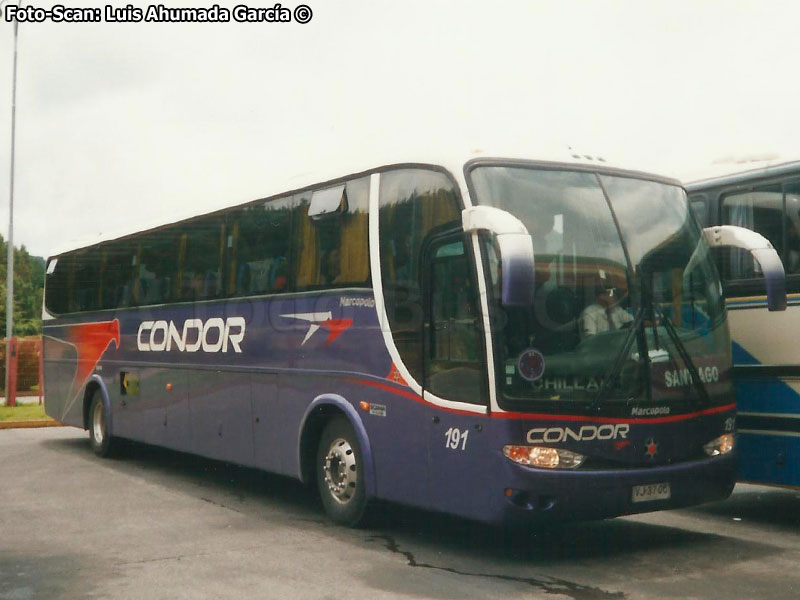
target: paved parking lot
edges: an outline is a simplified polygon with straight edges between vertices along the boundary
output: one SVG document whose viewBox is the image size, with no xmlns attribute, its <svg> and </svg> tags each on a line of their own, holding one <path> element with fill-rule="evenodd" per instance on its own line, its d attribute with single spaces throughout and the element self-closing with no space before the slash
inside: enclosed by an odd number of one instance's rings
<svg viewBox="0 0 800 600">
<path fill-rule="evenodd" d="M 800 588 L 800 492 L 740 485 L 728 501 L 697 508 L 510 534 L 483 525 L 395 506 L 383 506 L 372 529 L 350 530 L 328 524 L 313 493 L 293 480 L 141 445 L 129 445 L 119 459 L 100 460 L 91 452 L 84 432 L 71 428 L 0 431 L 0 599 L 151 598 L 431 598 L 576 599 L 737 598 L 798 599 Z"/>
</svg>

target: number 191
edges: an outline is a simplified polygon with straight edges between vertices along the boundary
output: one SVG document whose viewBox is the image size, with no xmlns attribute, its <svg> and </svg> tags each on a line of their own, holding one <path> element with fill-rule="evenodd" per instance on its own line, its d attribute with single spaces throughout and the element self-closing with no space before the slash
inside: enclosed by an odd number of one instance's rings
<svg viewBox="0 0 800 600">
<path fill-rule="evenodd" d="M 468 428 L 462 431 L 456 428 L 450 428 L 445 432 L 446 440 L 446 447 L 452 449 L 458 449 L 465 450 L 469 432 Z"/>
</svg>

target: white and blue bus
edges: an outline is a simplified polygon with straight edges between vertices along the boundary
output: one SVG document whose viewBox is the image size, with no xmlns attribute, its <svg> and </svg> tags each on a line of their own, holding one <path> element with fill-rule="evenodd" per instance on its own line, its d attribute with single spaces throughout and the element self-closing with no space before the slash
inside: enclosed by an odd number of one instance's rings
<svg viewBox="0 0 800 600">
<path fill-rule="evenodd" d="M 336 523 L 356 524 L 373 498 L 494 522 L 598 518 L 685 506 L 728 497 L 735 482 L 735 403 L 731 379 L 731 345 L 718 275 L 707 246 L 729 243 L 750 249 L 769 273 L 774 305 L 780 305 L 781 264 L 759 236 L 731 226 L 715 237 L 701 233 L 679 181 L 611 167 L 602 160 L 570 155 L 546 161 L 463 153 L 442 158 L 416 154 L 347 169 L 279 188 L 258 200 L 54 254 L 48 259 L 44 310 L 46 411 L 56 420 L 89 430 L 95 452 L 106 456 L 120 437 L 292 476 L 318 486 L 325 510 Z"/>
<path fill-rule="evenodd" d="M 725 176 L 697 181 L 687 185 L 691 205 L 700 220 L 707 224 L 740 226 L 754 230 L 769 240 L 781 257 L 785 267 L 789 309 L 780 314 L 767 314 L 764 273 L 752 259 L 736 249 L 715 250 L 715 259 L 723 281 L 733 341 L 734 380 L 739 407 L 737 422 L 740 456 L 740 479 L 745 481 L 786 486 L 800 486 L 800 347 L 797 337 L 800 332 L 800 162 L 785 162 L 765 166 Z"/>
</svg>

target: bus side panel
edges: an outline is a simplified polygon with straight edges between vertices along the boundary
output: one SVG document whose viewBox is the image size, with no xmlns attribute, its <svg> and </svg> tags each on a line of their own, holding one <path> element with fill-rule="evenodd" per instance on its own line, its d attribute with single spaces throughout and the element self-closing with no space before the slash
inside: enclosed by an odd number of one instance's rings
<svg viewBox="0 0 800 600">
<path fill-rule="evenodd" d="M 413 392 L 408 388 L 392 385 L 387 383 L 384 389 L 356 384 L 353 389 L 347 391 L 348 397 L 354 399 L 370 440 L 376 476 L 376 494 L 380 498 L 413 506 L 430 508 L 428 485 L 428 449 L 427 444 L 428 428 L 436 412 L 432 407 L 412 398 Z M 368 410 L 364 410 L 357 404 L 364 400 L 370 405 Z"/>
<path fill-rule="evenodd" d="M 488 419 L 482 415 L 469 415 L 446 411 L 439 411 L 439 420 L 428 419 L 429 443 L 429 464 L 428 487 L 432 508 L 470 518 L 486 520 L 493 496 L 502 497 L 504 486 L 496 478 L 502 462 L 506 460 L 501 454 L 503 441 L 515 439 L 520 428 L 519 422 L 500 419 Z"/>
<path fill-rule="evenodd" d="M 166 393 L 164 407 L 163 436 L 161 442 L 165 447 L 184 452 L 190 450 L 191 438 L 190 410 L 189 399 L 189 384 L 190 372 L 186 370 L 167 370 L 164 384 Z"/>
<path fill-rule="evenodd" d="M 118 354 L 120 342 L 119 320 L 92 320 L 92 315 L 82 315 L 77 319 L 64 319 L 60 322 L 56 321 L 48 321 L 44 327 L 44 350 L 45 408 L 49 415 L 65 424 L 83 427 L 83 401 L 86 384 L 92 375 L 102 371 L 101 359 L 105 356 Z M 103 372 L 104 378 L 109 375 Z"/>
<path fill-rule="evenodd" d="M 129 432 L 131 439 L 157 445 L 163 445 L 178 449 L 185 449 L 187 417 L 186 411 L 187 389 L 187 375 L 185 370 L 153 367 L 139 370 L 140 391 L 138 395 L 125 396 L 126 401 L 118 412 L 113 414 L 114 419 L 130 426 Z M 124 435 L 116 429 L 115 434 Z M 173 438 L 174 433 L 178 433 L 177 437 Z M 174 418 L 169 419 L 169 413 Z"/>
<path fill-rule="evenodd" d="M 739 377 L 736 381 L 736 391 L 739 407 L 739 415 L 737 419 L 741 480 L 782 485 L 800 485 L 800 413 L 798 409 L 800 394 L 797 389 L 800 382 L 777 378 L 759 378 Z"/>
<path fill-rule="evenodd" d="M 780 312 L 767 312 L 765 298 L 758 300 L 746 300 L 728 299 L 728 318 L 734 345 L 734 366 L 750 364 L 757 365 L 800 365 L 800 346 L 797 342 L 797 331 L 800 326 L 800 294 L 792 294 L 788 299 L 787 311 Z M 796 411 L 800 413 L 800 404 L 796 404 Z"/>
<path fill-rule="evenodd" d="M 782 366 L 800 364 L 800 348 L 795 339 L 800 313 L 800 299 L 794 297 L 789 299 L 789 306 L 785 312 L 769 313 L 764 302 L 728 300 L 729 316 L 733 338 L 733 356 L 736 369 L 735 384 L 738 409 L 737 427 L 739 436 L 740 480 L 785 485 L 800 485 L 800 381 L 795 377 L 779 377 Z M 759 366 L 779 369 L 770 373 L 759 372 Z"/>
<path fill-rule="evenodd" d="M 82 427 L 82 403 L 76 408 L 75 403 L 71 403 L 70 391 L 76 374 L 77 364 L 77 350 L 74 345 L 45 334 L 43 338 L 44 366 L 44 377 L 46 382 L 44 403 L 46 413 L 56 420 L 69 425 Z"/>
<path fill-rule="evenodd" d="M 148 436 L 144 431 L 143 408 L 144 399 L 141 387 L 137 390 L 132 390 L 129 394 L 123 395 L 112 385 L 110 394 L 113 428 L 112 435 L 138 441 L 145 441 Z M 148 375 L 147 370 L 134 367 L 113 365 L 104 367 L 116 372 L 117 381 L 121 378 L 123 373 L 128 374 L 141 384 L 144 376 L 145 382 Z"/>
<path fill-rule="evenodd" d="M 800 485 L 800 477 L 798 473 L 797 459 L 800 455 L 800 436 L 749 433 L 740 435 L 738 440 L 740 460 L 739 475 L 740 480 L 749 482 L 791 486 Z"/>
<path fill-rule="evenodd" d="M 289 433 L 289 429 L 293 427 L 295 423 L 286 423 L 286 411 L 283 400 L 279 399 L 278 388 L 279 377 L 275 374 L 253 373 L 251 377 L 251 401 L 253 444 L 253 463 L 259 468 L 281 474 L 290 475 L 297 475 L 294 470 L 294 462 L 286 447 L 292 440 L 284 440 L 282 444 L 276 441 L 281 439 L 283 432 Z"/>
<path fill-rule="evenodd" d="M 300 434 L 300 427 L 307 408 L 316 396 L 327 391 L 341 392 L 335 388 L 335 382 L 331 378 L 289 374 L 282 374 L 277 377 L 277 399 L 275 403 L 277 411 L 270 416 L 269 434 L 264 436 L 259 442 L 261 446 L 260 453 L 269 455 L 270 462 L 279 465 L 279 473 L 298 478 L 301 478 L 301 469 L 297 457 Z M 263 468 L 269 468 L 265 464 Z"/>
<path fill-rule="evenodd" d="M 246 373 L 208 370 L 193 370 L 190 377 L 189 388 L 189 401 L 191 420 L 192 452 L 207 457 L 249 466 L 253 466 L 253 436 L 250 374 Z"/>
<path fill-rule="evenodd" d="M 431 409 L 404 384 L 391 378 L 395 371 L 379 328 L 372 294 L 368 289 L 191 305 L 179 305 L 125 310 L 115 314 L 69 316 L 48 327 L 52 334 L 46 350 L 48 409 L 58 419 L 69 403 L 70 424 L 82 425 L 82 402 L 66 400 L 77 397 L 75 383 L 83 372 L 76 369 L 77 354 L 93 351 L 84 366 L 101 369 L 110 394 L 114 435 L 299 477 L 297 452 L 301 421 L 309 404 L 321 394 L 334 392 L 344 397 L 358 410 L 360 400 L 375 402 L 377 410 L 364 416 L 371 444 L 376 444 L 387 473 L 379 495 L 424 506 L 427 460 L 427 426 Z M 246 331 L 233 324 L 227 345 L 220 346 L 215 328 L 203 348 L 197 347 L 197 323 L 226 322 L 229 318 L 246 320 Z M 85 330 L 95 336 L 77 350 L 71 342 Z M 399 448 L 396 437 L 400 431 L 407 431 Z M 128 377 L 130 385 L 124 392 L 123 378 Z M 353 381 L 368 381 L 374 385 L 364 386 Z"/>
</svg>

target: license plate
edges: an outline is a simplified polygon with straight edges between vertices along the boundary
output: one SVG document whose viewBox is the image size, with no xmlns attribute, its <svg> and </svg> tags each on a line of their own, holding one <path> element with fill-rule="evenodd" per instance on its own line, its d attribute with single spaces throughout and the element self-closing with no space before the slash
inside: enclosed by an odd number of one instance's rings
<svg viewBox="0 0 800 600">
<path fill-rule="evenodd" d="M 650 484 L 635 486 L 632 489 L 632 501 L 633 503 L 650 501 L 670 499 L 671 495 L 670 483 L 656 483 L 654 484 Z"/>
</svg>

